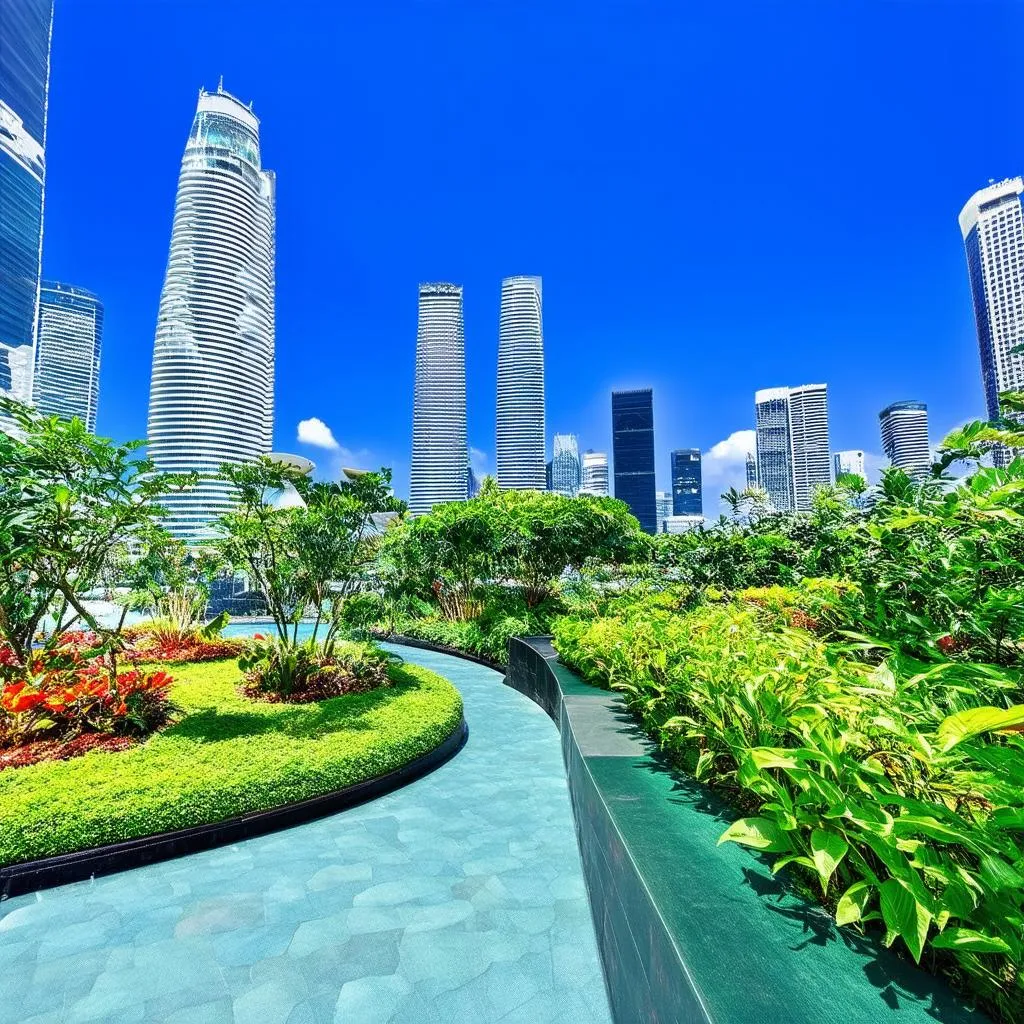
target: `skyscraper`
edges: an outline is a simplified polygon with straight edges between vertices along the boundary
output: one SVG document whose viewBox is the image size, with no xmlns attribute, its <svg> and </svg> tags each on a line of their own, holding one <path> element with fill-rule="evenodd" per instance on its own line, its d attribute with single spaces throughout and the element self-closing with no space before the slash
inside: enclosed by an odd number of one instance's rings
<svg viewBox="0 0 1024 1024">
<path fill-rule="evenodd" d="M 579 492 L 581 484 L 581 465 L 577 437 L 572 434 L 556 434 L 553 439 L 553 449 L 551 491 L 573 498 Z"/>
<path fill-rule="evenodd" d="M 604 497 L 609 495 L 609 477 L 607 453 L 588 450 L 582 455 L 582 476 L 581 493 Z"/>
<path fill-rule="evenodd" d="M 804 511 L 810 508 L 814 489 L 832 481 L 832 467 L 829 444 L 827 386 L 822 383 L 789 388 L 762 389 L 755 394 L 757 430 L 757 475 L 760 483 L 777 511 Z"/>
<path fill-rule="evenodd" d="M 34 402 L 40 412 L 69 420 L 75 416 L 82 421 L 90 432 L 95 433 L 104 306 L 91 292 L 56 282 L 45 282 L 41 284 L 34 389 Z"/>
<path fill-rule="evenodd" d="M 836 478 L 842 475 L 856 475 L 866 479 L 865 469 L 864 454 L 863 450 L 844 450 L 835 452 L 833 456 L 834 464 L 834 473 Z"/>
<path fill-rule="evenodd" d="M 959 214 L 959 224 L 964 242 L 978 337 L 982 375 L 988 418 L 997 419 L 1000 414 L 999 393 L 1024 390 L 1024 352 L 1016 351 L 1024 341 L 1024 186 L 1024 179 L 1017 177 L 981 189 L 972 196 Z M 997 465 L 1005 461 L 1006 451 L 996 451 Z"/>
<path fill-rule="evenodd" d="M 656 492 L 656 532 L 661 533 L 666 531 L 665 521 L 673 516 L 673 493 L 660 490 Z"/>
<path fill-rule="evenodd" d="M 270 452 L 273 426 L 275 315 L 274 279 L 275 245 L 275 178 L 261 163 L 259 121 L 250 107 L 219 87 L 213 94 L 200 89 L 197 110 L 182 159 L 166 274 L 160 300 L 154 350 L 148 423 L 149 453 L 158 471 L 215 473 L 222 464 L 250 462 Z M 213 519 L 233 507 L 229 483 L 205 477 L 194 487 L 162 500 L 169 513 L 167 528 L 186 543 L 211 537 Z"/>
<path fill-rule="evenodd" d="M 702 487 L 701 454 L 700 449 L 692 448 L 671 451 L 672 516 L 702 516 Z"/>
<path fill-rule="evenodd" d="M 615 497 L 626 502 L 644 530 L 652 534 L 657 532 L 657 518 L 654 447 L 653 394 L 651 389 L 612 391 L 612 418 Z"/>
<path fill-rule="evenodd" d="M 832 483 L 832 462 L 830 452 L 827 395 L 827 384 L 810 384 L 789 389 L 790 436 L 792 451 L 794 505 L 798 511 L 810 510 L 813 492 L 818 487 Z"/>
<path fill-rule="evenodd" d="M 542 283 L 540 277 L 518 276 L 504 279 L 502 283 L 498 353 L 496 450 L 497 482 L 502 489 L 545 489 L 545 407 L 542 305 Z"/>
<path fill-rule="evenodd" d="M 929 472 L 932 462 L 928 433 L 927 407 L 925 403 L 914 401 L 902 401 L 891 404 L 880 412 L 879 417 L 883 451 L 893 466 L 897 467 L 912 475 L 920 476 Z"/>
<path fill-rule="evenodd" d="M 757 461 L 753 452 L 748 452 L 746 456 L 745 465 L 746 488 L 753 488 L 758 486 L 758 482 Z"/>
<path fill-rule="evenodd" d="M 45 150 L 53 0 L 3 0 L 0 51 L 0 394 L 25 402 L 31 401 L 41 268 L 45 171 Z"/>
<path fill-rule="evenodd" d="M 757 479 L 774 507 L 780 511 L 792 511 L 794 507 L 789 416 L 789 388 L 761 389 L 755 393 Z"/>
<path fill-rule="evenodd" d="M 462 286 L 448 283 L 420 284 L 416 355 L 412 459 L 409 510 L 414 515 L 428 513 L 435 504 L 465 499 L 469 489 L 466 405 L 465 347 Z"/>
</svg>

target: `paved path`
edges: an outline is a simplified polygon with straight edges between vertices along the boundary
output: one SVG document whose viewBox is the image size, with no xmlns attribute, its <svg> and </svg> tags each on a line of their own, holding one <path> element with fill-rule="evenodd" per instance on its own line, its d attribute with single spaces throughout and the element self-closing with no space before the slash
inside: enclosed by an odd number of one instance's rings
<svg viewBox="0 0 1024 1024">
<path fill-rule="evenodd" d="M 451 678 L 463 694 L 471 737 L 462 752 L 434 773 L 388 796 L 322 820 L 224 848 L 0 903 L 0 1022 L 24 1024 L 83 1021 L 270 1024 L 470 1022 L 603 1024 L 610 1020 L 589 906 L 584 887 L 557 731 L 543 712 L 486 668 L 444 655 L 402 648 L 403 656 Z"/>
</svg>

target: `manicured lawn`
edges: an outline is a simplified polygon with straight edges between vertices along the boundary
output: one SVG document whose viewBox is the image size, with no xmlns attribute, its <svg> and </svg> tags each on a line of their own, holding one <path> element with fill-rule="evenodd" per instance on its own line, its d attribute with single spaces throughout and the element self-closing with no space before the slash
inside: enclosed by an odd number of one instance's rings
<svg viewBox="0 0 1024 1024">
<path fill-rule="evenodd" d="M 247 700 L 235 691 L 241 675 L 234 660 L 173 667 L 172 699 L 184 712 L 178 723 L 131 751 L 116 753 L 95 752 L 70 761 L 45 763 L 0 772 L 0 866 L 210 822 L 315 796 L 395 769 L 437 746 L 459 723 L 463 706 L 458 691 L 442 677 L 413 665 L 391 668 L 394 687 L 305 705 L 271 704 Z"/>
</svg>

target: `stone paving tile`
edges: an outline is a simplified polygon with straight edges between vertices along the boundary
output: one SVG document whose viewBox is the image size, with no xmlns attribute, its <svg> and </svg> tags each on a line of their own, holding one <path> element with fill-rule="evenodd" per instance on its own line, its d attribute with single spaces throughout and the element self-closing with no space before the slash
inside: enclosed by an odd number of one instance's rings
<svg viewBox="0 0 1024 1024">
<path fill-rule="evenodd" d="M 401 649 L 402 656 L 448 676 L 463 694 L 471 738 L 460 755 L 427 777 L 369 804 L 306 825 L 197 855 L 0 903 L 0 1024 L 163 1021 L 172 1024 L 421 1024 L 440 1021 L 539 1024 L 605 1024 L 610 1018 L 576 840 L 557 731 L 542 711 L 483 667 L 442 655 Z"/>
</svg>

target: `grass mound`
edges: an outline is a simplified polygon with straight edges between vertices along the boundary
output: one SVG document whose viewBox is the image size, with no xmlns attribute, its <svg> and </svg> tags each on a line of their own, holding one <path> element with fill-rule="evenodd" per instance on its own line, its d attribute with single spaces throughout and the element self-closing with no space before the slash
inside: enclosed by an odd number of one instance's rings
<svg viewBox="0 0 1024 1024">
<path fill-rule="evenodd" d="M 133 750 L 114 753 L 94 752 L 70 761 L 38 764 L 0 773 L 0 866 L 213 822 L 316 796 L 392 771 L 439 745 L 461 721 L 462 697 L 447 680 L 415 665 L 390 666 L 391 687 L 305 705 L 250 702 L 237 691 L 242 676 L 234 660 L 175 666 L 171 699 L 184 712 L 181 720 Z"/>
</svg>

